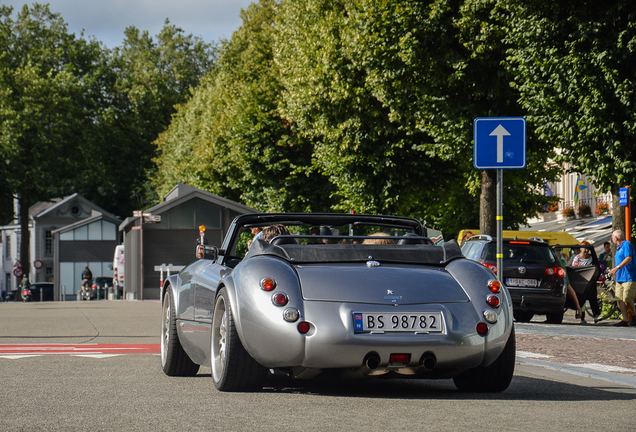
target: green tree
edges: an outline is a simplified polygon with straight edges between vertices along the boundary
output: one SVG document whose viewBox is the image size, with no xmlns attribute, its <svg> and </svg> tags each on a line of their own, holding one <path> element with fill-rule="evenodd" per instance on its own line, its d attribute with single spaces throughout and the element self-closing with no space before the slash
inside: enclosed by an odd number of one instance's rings
<svg viewBox="0 0 636 432">
<path fill-rule="evenodd" d="M 198 38 L 184 34 L 183 30 L 166 21 L 164 27 L 155 38 L 133 27 L 127 28 L 122 46 L 115 48 L 109 58 L 109 66 L 103 75 L 106 98 L 98 109 L 99 116 L 98 123 L 100 132 L 90 149 L 90 170 L 82 183 L 76 187 L 100 205 L 123 216 L 135 209 L 140 209 L 156 201 L 156 195 L 150 187 L 149 179 L 154 175 L 156 169 L 153 159 L 156 155 L 156 147 L 152 144 L 162 132 L 166 130 L 178 106 L 188 100 L 204 74 L 213 68 L 216 48 Z"/>
<path fill-rule="evenodd" d="M 489 215 L 494 229 L 495 185 L 484 187 L 495 172 L 478 173 L 472 166 L 472 124 L 475 117 L 523 115 L 523 111 L 517 103 L 518 94 L 509 86 L 512 78 L 504 63 L 506 46 L 500 41 L 505 28 L 491 17 L 493 1 L 434 1 L 428 2 L 357 0 L 347 2 L 288 0 L 282 3 L 275 53 L 283 77 L 285 104 L 282 108 L 283 115 L 315 142 L 315 165 L 338 186 L 338 208 L 372 212 L 390 212 L 420 217 L 442 229 L 448 237 L 463 228 L 474 226 L 479 219 L 480 187 L 484 202 L 491 202 Z M 541 208 L 546 200 L 542 197 L 544 180 L 555 178 L 555 167 L 546 168 L 553 148 L 534 138 L 530 131 L 527 169 L 505 175 L 505 227 L 515 227 Z"/>
<path fill-rule="evenodd" d="M 328 209 L 330 205 L 328 181 L 311 169 L 311 156 L 313 148 L 310 142 L 299 137 L 293 125 L 280 116 L 278 109 L 281 90 L 280 74 L 272 54 L 273 23 L 279 6 L 275 0 L 262 0 L 241 12 L 243 24 L 220 49 L 217 68 L 203 80 L 202 84 L 187 104 L 181 106 L 170 127 L 156 142 L 161 154 L 157 161 L 159 168 L 156 183 L 161 194 L 167 191 L 179 180 L 265 211 L 314 211 Z"/>
<path fill-rule="evenodd" d="M 611 191 L 614 197 L 614 228 L 624 228 L 622 210 L 618 205 L 618 187 L 636 182 L 636 112 L 634 108 L 636 67 L 636 3 L 628 0 L 615 0 L 607 2 L 532 1 L 509 0 L 501 2 L 500 18 L 509 22 L 509 31 L 506 35 L 510 45 L 509 60 L 514 67 L 515 84 L 521 96 L 520 101 L 530 114 L 529 119 L 535 124 L 539 139 L 563 150 L 558 161 L 571 163 L 573 169 L 593 177 L 595 185 L 602 191 Z"/>
<path fill-rule="evenodd" d="M 6 190 L 19 199 L 20 206 L 21 244 L 21 262 L 25 263 L 25 271 L 28 277 L 29 249 L 28 208 L 38 200 L 46 200 L 72 187 L 72 181 L 82 162 L 82 147 L 85 142 L 90 141 L 93 129 L 87 126 L 92 124 L 91 98 L 98 92 L 103 53 L 97 42 L 78 39 L 69 33 L 60 15 L 51 13 L 47 7 L 35 3 L 31 9 L 25 5 L 14 20 L 12 8 L 0 5 L 0 157 Z"/>
</svg>

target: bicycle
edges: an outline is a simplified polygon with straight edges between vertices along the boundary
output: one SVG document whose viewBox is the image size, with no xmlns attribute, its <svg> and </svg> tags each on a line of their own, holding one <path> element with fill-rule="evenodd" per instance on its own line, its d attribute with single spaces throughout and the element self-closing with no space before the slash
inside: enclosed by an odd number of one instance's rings
<svg viewBox="0 0 636 432">
<path fill-rule="evenodd" d="M 608 319 L 623 319 L 618 304 L 618 298 L 615 297 L 615 292 L 614 288 L 615 284 L 615 280 L 609 275 L 609 269 L 606 269 L 601 275 L 597 283 L 597 293 L 599 300 L 599 305 L 601 309 L 601 313 L 598 318 L 597 322 Z"/>
</svg>

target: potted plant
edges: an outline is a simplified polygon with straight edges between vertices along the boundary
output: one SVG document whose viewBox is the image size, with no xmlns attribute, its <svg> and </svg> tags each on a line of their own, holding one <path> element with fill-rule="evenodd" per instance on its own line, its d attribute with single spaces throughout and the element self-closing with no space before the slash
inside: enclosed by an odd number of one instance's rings
<svg viewBox="0 0 636 432">
<path fill-rule="evenodd" d="M 575 215 L 574 208 L 570 206 L 563 208 L 561 212 L 563 216 L 563 217 L 568 218 L 574 217 Z"/>
<path fill-rule="evenodd" d="M 595 214 L 599 215 L 604 214 L 609 212 L 609 207 L 608 203 L 603 202 L 599 202 L 596 207 L 595 212 Z"/>
<path fill-rule="evenodd" d="M 585 204 L 581 204 L 578 208 L 578 215 L 582 217 L 591 216 L 591 209 L 589 205 Z"/>
<path fill-rule="evenodd" d="M 549 213 L 558 211 L 558 201 L 554 200 L 555 201 L 550 201 L 545 208 L 545 211 Z"/>
</svg>

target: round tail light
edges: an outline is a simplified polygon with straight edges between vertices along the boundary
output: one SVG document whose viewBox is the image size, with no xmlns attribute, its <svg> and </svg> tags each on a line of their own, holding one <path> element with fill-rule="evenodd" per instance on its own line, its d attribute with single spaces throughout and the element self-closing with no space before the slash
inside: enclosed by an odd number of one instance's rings
<svg viewBox="0 0 636 432">
<path fill-rule="evenodd" d="M 279 293 L 276 293 L 272 296 L 272 300 L 273 304 L 279 306 L 283 306 L 287 304 L 288 303 L 288 299 L 287 295 L 281 292 L 277 292 Z"/>
<path fill-rule="evenodd" d="M 488 283 L 488 287 L 491 292 L 496 293 L 500 292 L 501 287 L 501 283 L 497 280 L 490 280 Z"/>
<path fill-rule="evenodd" d="M 262 289 L 266 291 L 271 291 L 275 289 L 276 287 L 276 282 L 271 278 L 263 278 L 260 283 L 261 289 Z"/>
<path fill-rule="evenodd" d="M 486 335 L 488 332 L 488 328 L 487 324 L 483 323 L 484 322 L 479 322 L 476 326 L 476 330 L 479 335 Z"/>
<path fill-rule="evenodd" d="M 489 295 L 486 299 L 487 304 L 494 308 L 499 307 L 500 303 L 500 300 L 498 296 L 494 295 Z"/>
<path fill-rule="evenodd" d="M 308 333 L 310 329 L 310 325 L 308 322 L 304 321 L 302 321 L 297 326 L 299 333 L 304 334 Z"/>
</svg>

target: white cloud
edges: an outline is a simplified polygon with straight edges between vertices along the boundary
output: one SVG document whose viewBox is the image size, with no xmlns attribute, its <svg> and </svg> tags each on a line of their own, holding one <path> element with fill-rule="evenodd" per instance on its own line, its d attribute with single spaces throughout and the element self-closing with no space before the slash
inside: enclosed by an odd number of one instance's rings
<svg viewBox="0 0 636 432">
<path fill-rule="evenodd" d="M 255 0 L 53 0 L 41 0 L 40 3 L 49 3 L 51 11 L 59 13 L 67 24 L 70 32 L 79 35 L 83 28 L 86 36 L 93 36 L 110 48 L 120 45 L 123 39 L 125 27 L 134 26 L 141 30 L 147 30 L 153 36 L 157 34 L 163 26 L 166 18 L 173 24 L 183 29 L 185 33 L 201 37 L 207 42 L 214 42 L 223 37 L 228 38 L 241 25 L 240 12 L 241 8 L 246 8 Z M 32 4 L 23 0 L 0 0 L 3 4 L 13 6 L 16 12 L 26 3 Z"/>
</svg>

